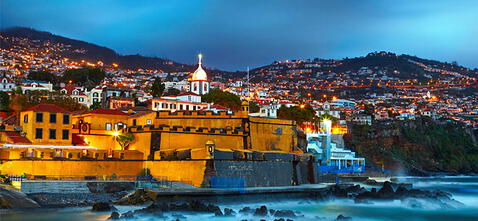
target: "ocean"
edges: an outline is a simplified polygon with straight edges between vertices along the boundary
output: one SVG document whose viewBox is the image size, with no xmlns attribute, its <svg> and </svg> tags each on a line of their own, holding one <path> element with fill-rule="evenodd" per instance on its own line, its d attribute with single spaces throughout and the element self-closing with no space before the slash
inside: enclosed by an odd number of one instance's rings
<svg viewBox="0 0 478 221">
<path fill-rule="evenodd" d="M 470 220 L 478 221 L 478 176 L 447 176 L 443 177 L 399 177 L 399 182 L 413 183 L 414 188 L 429 190 L 439 190 L 446 191 L 452 194 L 454 199 L 464 204 L 454 208 L 440 206 L 435 203 L 423 200 L 403 201 L 382 201 L 365 204 L 356 204 L 353 200 L 343 199 L 336 199 L 321 201 L 316 201 L 295 199 L 291 200 L 257 201 L 250 203 L 235 202 L 224 204 L 216 204 L 222 208 L 230 208 L 237 212 L 244 207 L 259 208 L 262 204 L 273 210 L 286 209 L 297 211 L 298 217 L 290 218 L 297 221 L 302 220 L 335 220 L 339 214 L 357 220 L 363 220 L 370 221 L 387 220 L 391 221 L 402 220 L 420 221 L 425 220 L 450 220 L 457 221 Z M 82 220 L 106 220 L 112 212 L 90 212 L 91 207 L 76 207 L 72 208 L 31 210 L 0 215 L 0 221 L 7 221 L 16 220 L 20 221 L 63 220 L 71 221 Z M 243 220 L 273 220 L 277 217 L 259 217 L 237 213 L 234 217 L 217 217 L 209 213 L 194 213 L 172 212 L 165 213 L 163 217 L 152 216 L 148 215 L 138 216 L 131 220 Z M 143 208 L 142 206 L 117 206 L 118 212 L 123 213 L 131 210 Z"/>
</svg>

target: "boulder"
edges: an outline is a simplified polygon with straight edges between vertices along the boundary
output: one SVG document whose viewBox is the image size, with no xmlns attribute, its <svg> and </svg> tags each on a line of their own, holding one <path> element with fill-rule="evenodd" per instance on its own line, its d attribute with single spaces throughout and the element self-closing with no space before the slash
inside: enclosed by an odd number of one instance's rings
<svg viewBox="0 0 478 221">
<path fill-rule="evenodd" d="M 268 210 L 266 206 L 264 205 L 262 206 L 261 207 L 256 209 L 254 213 L 255 216 L 267 216 L 268 214 Z"/>
<path fill-rule="evenodd" d="M 276 210 L 275 214 L 273 215 L 276 217 L 296 217 L 296 214 L 291 210 Z"/>
<path fill-rule="evenodd" d="M 134 218 L 134 213 L 132 211 L 129 211 L 120 215 L 122 216 L 119 218 L 124 219 L 134 219 L 135 217 Z"/>
<path fill-rule="evenodd" d="M 157 196 L 157 193 L 149 190 L 143 189 L 138 189 L 133 192 L 132 192 L 121 198 L 113 202 L 116 204 L 123 205 L 139 205 L 144 204 L 148 202 L 155 201 Z"/>
<path fill-rule="evenodd" d="M 350 220 L 353 218 L 345 216 L 344 216 L 341 214 L 337 216 L 336 220 Z"/>
<path fill-rule="evenodd" d="M 13 190 L 9 190 L 2 188 L 0 188 L 0 208 L 3 209 L 8 209 L 29 208 L 36 208 L 40 207 L 38 203 L 31 199 L 25 194 L 21 192 Z"/>
<path fill-rule="evenodd" d="M 393 189 L 392 185 L 389 181 L 385 181 L 387 182 L 384 182 L 383 187 L 378 191 L 379 197 L 383 199 L 388 198 L 393 198 L 395 193 Z"/>
<path fill-rule="evenodd" d="M 248 213 L 252 212 L 252 209 L 249 207 L 245 207 L 241 209 L 240 208 L 239 213 Z"/>
<path fill-rule="evenodd" d="M 92 207 L 92 211 L 100 212 L 107 211 L 115 210 L 115 208 L 108 203 L 106 202 L 97 202 L 99 203 L 94 203 Z"/>
<path fill-rule="evenodd" d="M 224 216 L 235 216 L 236 214 L 236 213 L 233 209 L 227 208 L 225 208 L 224 211 Z"/>
<path fill-rule="evenodd" d="M 107 219 L 110 220 L 116 220 L 120 219 L 120 214 L 117 212 L 112 212 L 109 218 Z"/>
</svg>

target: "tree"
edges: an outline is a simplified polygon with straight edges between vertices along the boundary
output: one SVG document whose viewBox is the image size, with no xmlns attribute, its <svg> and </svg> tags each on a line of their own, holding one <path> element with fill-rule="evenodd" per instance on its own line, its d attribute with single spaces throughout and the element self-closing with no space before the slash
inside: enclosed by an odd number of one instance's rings
<svg viewBox="0 0 478 221">
<path fill-rule="evenodd" d="M 10 101 L 10 97 L 7 92 L 0 91 L 0 110 L 3 111 L 8 111 L 9 109 Z"/>
<path fill-rule="evenodd" d="M 310 105 L 301 106 L 303 105 L 299 106 L 294 106 L 290 107 L 282 106 L 278 109 L 278 118 L 285 119 L 295 120 L 299 124 L 306 121 L 315 122 L 319 120 L 316 115 L 314 110 L 313 109 Z"/>
<path fill-rule="evenodd" d="M 92 110 L 98 109 L 101 108 L 101 102 L 95 102 L 91 105 L 90 105 L 89 109 Z"/>
<path fill-rule="evenodd" d="M 65 109 L 71 111 L 75 111 L 84 110 L 87 108 L 74 100 L 74 99 L 67 95 L 56 92 L 40 91 L 32 91 L 27 94 L 15 94 L 12 98 L 10 105 L 10 109 L 16 112 L 19 112 L 35 105 L 42 103 L 54 104 L 59 106 Z"/>
<path fill-rule="evenodd" d="M 151 93 L 153 96 L 154 97 L 161 97 L 165 89 L 165 85 L 164 84 L 159 77 L 157 77 L 154 82 L 151 88 Z"/>
<path fill-rule="evenodd" d="M 90 89 L 96 86 L 102 82 L 107 74 L 102 69 L 96 68 L 83 68 L 81 69 L 76 69 L 66 70 L 63 74 L 63 79 L 65 82 L 70 80 L 74 82 L 76 84 L 86 87 Z"/>
<path fill-rule="evenodd" d="M 202 101 L 210 103 L 218 104 L 228 108 L 232 110 L 240 110 L 242 102 L 238 96 L 228 92 L 225 92 L 219 89 L 212 89 L 208 94 L 202 95 Z"/>
<path fill-rule="evenodd" d="M 32 71 L 28 74 L 27 78 L 31 80 L 43 81 L 48 82 L 56 83 L 58 79 L 57 78 L 56 76 L 51 73 L 47 71 Z"/>
<path fill-rule="evenodd" d="M 179 90 L 175 88 L 169 88 L 163 95 L 167 96 L 170 95 L 168 96 L 173 95 L 178 95 L 180 94 L 180 90 Z"/>
<path fill-rule="evenodd" d="M 135 140 L 135 136 L 131 133 L 128 132 L 128 133 L 121 134 L 117 136 L 115 136 L 115 139 L 118 143 L 121 146 L 122 150 L 126 150 L 127 147 Z"/>
<path fill-rule="evenodd" d="M 250 102 L 249 105 L 250 105 L 249 110 L 250 113 L 256 113 L 260 111 L 260 106 L 255 102 Z"/>
</svg>

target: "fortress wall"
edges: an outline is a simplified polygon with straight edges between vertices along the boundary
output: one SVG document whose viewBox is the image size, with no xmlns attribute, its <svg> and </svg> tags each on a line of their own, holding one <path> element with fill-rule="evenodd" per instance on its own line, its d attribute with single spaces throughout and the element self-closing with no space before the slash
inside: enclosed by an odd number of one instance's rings
<svg viewBox="0 0 478 221">
<path fill-rule="evenodd" d="M 214 161 L 214 167 L 216 176 L 223 177 L 244 178 L 246 187 L 256 187 L 279 186 L 288 186 L 296 184 L 308 184 L 308 167 L 301 165 L 305 162 L 297 162 L 300 166 L 294 166 L 294 162 L 290 161 Z"/>
<path fill-rule="evenodd" d="M 0 170 L 1 174 L 16 175 L 28 174 L 42 176 L 95 176 L 102 177 L 103 175 L 110 176 L 114 173 L 119 176 L 137 176 L 143 167 L 143 161 L 110 161 L 62 160 L 12 160 L 10 161 L 3 161 L 0 165 Z"/>
</svg>

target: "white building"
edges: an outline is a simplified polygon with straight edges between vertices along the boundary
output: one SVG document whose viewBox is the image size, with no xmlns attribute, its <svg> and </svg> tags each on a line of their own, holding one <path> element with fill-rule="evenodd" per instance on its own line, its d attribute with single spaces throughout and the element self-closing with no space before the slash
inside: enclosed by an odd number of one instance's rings
<svg viewBox="0 0 478 221">
<path fill-rule="evenodd" d="M 22 93 L 28 93 L 32 91 L 45 91 L 52 92 L 53 90 L 53 85 L 50 83 L 45 82 L 41 81 L 25 80 L 19 85 L 22 91 Z"/>
<path fill-rule="evenodd" d="M 15 89 L 15 83 L 10 78 L 3 76 L 4 77 L 0 77 L 0 91 L 11 91 Z"/>
</svg>

